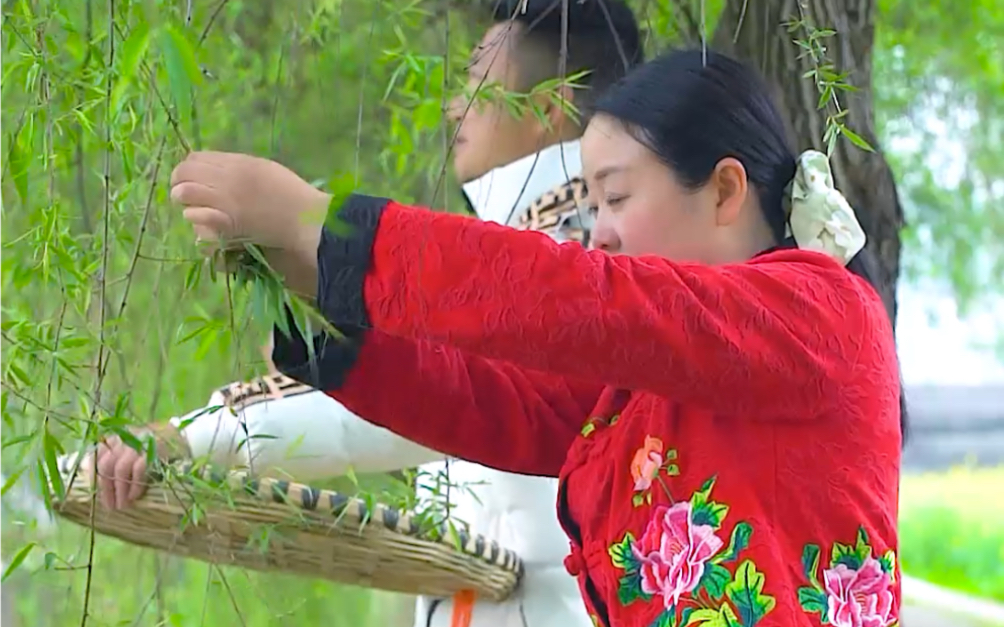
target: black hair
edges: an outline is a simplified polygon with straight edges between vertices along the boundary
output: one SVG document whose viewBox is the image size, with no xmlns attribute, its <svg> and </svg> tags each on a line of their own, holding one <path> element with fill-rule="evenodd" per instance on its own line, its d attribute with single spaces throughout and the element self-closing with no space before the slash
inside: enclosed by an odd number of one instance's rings
<svg viewBox="0 0 1004 627">
<path fill-rule="evenodd" d="M 573 100 L 581 113 L 590 110 L 595 98 L 643 61 L 643 52 L 638 24 L 632 11 L 623 0 L 492 0 L 492 17 L 495 23 L 514 21 L 522 27 L 517 48 L 521 55 L 518 71 L 522 88 L 529 89 L 545 80 L 560 77 L 561 57 L 565 53 L 564 75 L 569 76 L 581 72 L 587 72 L 579 82 L 583 89 L 574 90 Z M 541 64 L 540 52 L 548 56 L 548 62 Z"/>
<path fill-rule="evenodd" d="M 593 110 L 619 121 L 633 137 L 648 148 L 673 171 L 683 186 L 696 189 L 707 182 L 719 161 L 730 156 L 741 162 L 778 246 L 793 246 L 794 242 L 785 238 L 787 222 L 784 197 L 796 170 L 796 158 L 786 138 L 786 127 L 765 83 L 757 73 L 740 62 L 716 52 L 698 49 L 671 51 L 641 66 L 599 97 Z M 869 250 L 863 250 L 848 263 L 847 268 L 881 292 L 876 258 Z M 905 399 L 901 384 L 900 405 L 900 425 L 905 440 L 908 419 Z"/>
</svg>

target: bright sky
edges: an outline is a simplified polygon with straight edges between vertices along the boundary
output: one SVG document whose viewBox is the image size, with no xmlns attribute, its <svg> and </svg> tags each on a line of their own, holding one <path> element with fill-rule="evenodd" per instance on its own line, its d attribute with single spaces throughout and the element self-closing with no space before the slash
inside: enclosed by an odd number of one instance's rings
<svg viewBox="0 0 1004 627">
<path fill-rule="evenodd" d="M 990 298 L 963 320 L 958 315 L 954 298 L 944 284 L 931 281 L 922 281 L 916 284 L 907 285 L 901 282 L 898 288 L 897 340 L 902 373 L 906 384 L 978 385 L 1004 382 L 1004 364 L 991 347 L 1004 335 L 1004 298 Z M 937 138 L 939 149 L 926 157 L 936 182 L 949 189 L 959 186 L 967 161 L 966 148 L 953 136 L 954 128 L 933 113 L 920 118 L 926 130 Z M 917 117 L 906 120 L 889 122 L 887 145 L 894 151 L 915 152 L 923 149 L 916 129 Z M 959 107 L 953 125 L 959 128 L 979 121 L 976 114 Z M 912 251 L 904 250 L 904 256 L 910 255 Z"/>
<path fill-rule="evenodd" d="M 1004 333 L 1004 299 L 996 299 L 962 320 L 958 315 L 954 300 L 947 290 L 928 285 L 920 286 L 901 285 L 898 291 L 899 301 L 897 336 L 901 368 L 906 384 L 978 385 L 992 383 L 1004 383 L 1004 365 L 990 346 Z"/>
</svg>

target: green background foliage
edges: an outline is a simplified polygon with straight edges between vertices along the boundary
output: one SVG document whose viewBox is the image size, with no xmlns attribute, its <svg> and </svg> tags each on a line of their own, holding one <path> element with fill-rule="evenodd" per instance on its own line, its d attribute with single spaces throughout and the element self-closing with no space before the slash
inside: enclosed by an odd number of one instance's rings
<svg viewBox="0 0 1004 627">
<path fill-rule="evenodd" d="M 450 134 L 443 122 L 444 104 L 459 86 L 467 56 L 486 22 L 462 3 L 442 0 L 235 0 L 171 2 L 160 0 L 11 0 L 3 3 L 2 136 L 2 395 L 4 491 L 20 480 L 38 490 L 58 454 L 136 424 L 180 414 L 206 402 L 212 388 L 262 371 L 257 349 L 265 329 L 253 319 L 247 292 L 210 275 L 192 245 L 191 233 L 166 195 L 169 172 L 189 148 L 244 151 L 276 159 L 318 184 L 350 185 L 371 192 L 458 211 L 463 204 L 445 167 Z M 963 305 L 1002 288 L 1004 92 L 1004 7 L 991 0 L 956 3 L 939 0 L 882 0 L 877 25 L 875 68 L 876 109 L 884 147 L 895 169 L 910 221 L 906 237 L 909 277 L 933 276 L 950 279 Z M 314 581 L 217 569 L 167 558 L 97 537 L 93 570 L 85 569 L 91 534 L 65 525 L 49 536 L 4 518 L 4 558 L 16 562 L 19 548 L 36 541 L 12 579 L 26 591 L 16 599 L 26 625 L 79 624 L 86 576 L 93 576 L 89 622 L 102 625 L 287 624 L 388 624 L 386 596 Z M 683 6 L 713 29 L 722 0 L 694 4 L 635 1 L 651 52 L 675 42 Z M 929 561 L 918 543 L 903 548 L 904 563 L 923 570 Z"/>
</svg>

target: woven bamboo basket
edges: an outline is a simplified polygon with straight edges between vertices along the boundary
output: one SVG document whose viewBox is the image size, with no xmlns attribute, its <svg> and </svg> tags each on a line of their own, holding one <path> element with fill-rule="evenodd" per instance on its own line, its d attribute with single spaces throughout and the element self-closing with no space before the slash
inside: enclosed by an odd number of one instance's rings
<svg viewBox="0 0 1004 627">
<path fill-rule="evenodd" d="M 111 511 L 94 502 L 90 481 L 78 473 L 72 481 L 66 476 L 66 497 L 54 503 L 54 511 L 62 518 L 133 544 L 211 563 L 269 572 L 283 572 L 401 593 L 448 597 L 460 591 L 472 591 L 480 597 L 502 602 L 516 589 L 524 569 L 517 555 L 482 537 L 461 531 L 452 533 L 441 527 L 433 532 L 422 528 L 416 518 L 382 505 L 368 506 L 364 501 L 331 491 L 271 478 L 256 478 L 240 471 L 225 473 L 180 467 L 171 481 L 154 481 L 143 497 L 128 509 Z"/>
</svg>

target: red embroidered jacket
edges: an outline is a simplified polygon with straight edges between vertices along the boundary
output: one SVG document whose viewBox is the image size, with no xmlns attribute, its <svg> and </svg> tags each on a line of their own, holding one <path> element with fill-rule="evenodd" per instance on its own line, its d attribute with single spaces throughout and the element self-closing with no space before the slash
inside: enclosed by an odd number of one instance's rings
<svg viewBox="0 0 1004 627">
<path fill-rule="evenodd" d="M 508 471 L 561 477 L 558 515 L 572 542 L 566 567 L 579 581 L 583 598 L 597 625 L 624 627 L 820 625 L 882 627 L 897 623 L 900 592 L 896 553 L 898 480 L 900 463 L 899 378 L 892 331 L 879 297 L 869 285 L 824 255 L 796 250 L 773 250 L 745 263 L 713 267 L 650 257 L 613 256 L 536 234 L 362 196 L 352 196 L 339 216 L 355 228 L 349 237 L 324 233 L 319 251 L 319 307 L 352 341 L 315 338 L 317 361 L 308 361 L 304 339 L 276 334 L 275 360 L 286 373 L 319 387 L 365 418 L 433 449 Z"/>
</svg>

